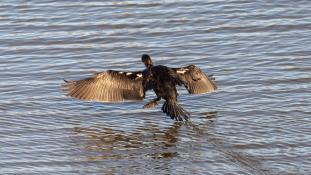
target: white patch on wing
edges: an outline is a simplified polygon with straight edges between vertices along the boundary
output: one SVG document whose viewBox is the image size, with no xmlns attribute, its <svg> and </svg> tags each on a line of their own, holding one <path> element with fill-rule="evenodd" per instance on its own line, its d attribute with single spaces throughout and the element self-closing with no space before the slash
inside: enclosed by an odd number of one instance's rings
<svg viewBox="0 0 311 175">
<path fill-rule="evenodd" d="M 189 70 L 187 69 L 182 69 L 175 71 L 179 74 L 183 74 L 187 71 Z"/>
<path fill-rule="evenodd" d="M 143 76 L 142 74 L 137 74 L 137 78 L 138 76 L 139 78 Z"/>
<path fill-rule="evenodd" d="M 119 74 L 123 74 L 125 72 L 118 72 Z"/>
<path fill-rule="evenodd" d="M 127 73 L 126 74 L 126 75 L 130 75 L 134 73 L 129 72 Z"/>
</svg>

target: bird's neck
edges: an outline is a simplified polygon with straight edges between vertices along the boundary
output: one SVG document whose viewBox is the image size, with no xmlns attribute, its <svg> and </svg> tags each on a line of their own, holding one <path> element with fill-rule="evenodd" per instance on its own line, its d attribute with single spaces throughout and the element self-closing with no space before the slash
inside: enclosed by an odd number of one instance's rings
<svg viewBox="0 0 311 175">
<path fill-rule="evenodd" d="M 153 66 L 153 64 L 150 64 L 146 65 L 147 70 L 148 69 L 151 69 Z"/>
</svg>

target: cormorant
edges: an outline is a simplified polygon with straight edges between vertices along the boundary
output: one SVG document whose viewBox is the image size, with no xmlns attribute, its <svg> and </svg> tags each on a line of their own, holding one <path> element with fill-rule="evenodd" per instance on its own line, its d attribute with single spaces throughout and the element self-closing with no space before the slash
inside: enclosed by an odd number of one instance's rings
<svg viewBox="0 0 311 175">
<path fill-rule="evenodd" d="M 102 102 L 116 102 L 128 100 L 143 100 L 145 97 L 145 92 L 152 89 L 155 93 L 157 97 L 144 105 L 144 108 L 154 108 L 163 97 L 165 101 L 162 107 L 162 111 L 172 118 L 171 119 L 180 121 L 189 119 L 190 114 L 177 103 L 178 94 L 176 89 L 176 85 L 182 86 L 183 84 L 190 94 L 198 94 L 211 92 L 217 89 L 214 79 L 211 75 L 207 75 L 200 69 L 194 65 L 178 68 L 172 68 L 161 65 L 154 66 L 149 55 L 143 53 L 142 57 L 142 61 L 146 67 L 143 71 L 129 72 L 110 70 L 94 74 L 93 76 L 85 79 L 74 81 L 69 81 L 65 80 L 64 89 L 67 95 L 78 99 Z"/>
</svg>

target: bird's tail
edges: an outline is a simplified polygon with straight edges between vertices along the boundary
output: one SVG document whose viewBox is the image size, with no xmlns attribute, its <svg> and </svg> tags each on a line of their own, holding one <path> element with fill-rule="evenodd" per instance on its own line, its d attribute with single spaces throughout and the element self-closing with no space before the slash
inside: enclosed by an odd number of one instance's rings
<svg viewBox="0 0 311 175">
<path fill-rule="evenodd" d="M 167 115 L 171 117 L 171 119 L 178 121 L 188 120 L 190 116 L 190 114 L 185 110 L 175 101 L 166 100 L 163 105 L 162 107 L 162 111 Z"/>
</svg>

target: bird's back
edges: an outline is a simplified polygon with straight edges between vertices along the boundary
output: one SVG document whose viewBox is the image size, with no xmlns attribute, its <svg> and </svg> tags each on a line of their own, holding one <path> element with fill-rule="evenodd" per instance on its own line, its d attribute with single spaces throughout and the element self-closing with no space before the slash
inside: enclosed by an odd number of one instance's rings
<svg viewBox="0 0 311 175">
<path fill-rule="evenodd" d="M 159 65 L 151 68 L 152 78 L 153 89 L 158 96 L 160 96 L 165 99 L 170 98 L 176 100 L 177 97 L 176 84 L 173 78 L 174 71 L 170 68 L 165 66 Z"/>
</svg>

